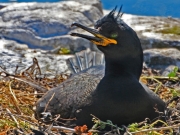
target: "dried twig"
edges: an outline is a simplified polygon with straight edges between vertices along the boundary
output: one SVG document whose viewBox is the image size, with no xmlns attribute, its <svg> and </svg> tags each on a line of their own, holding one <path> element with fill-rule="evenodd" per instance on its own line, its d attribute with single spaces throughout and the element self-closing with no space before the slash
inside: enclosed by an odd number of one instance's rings
<svg viewBox="0 0 180 135">
<path fill-rule="evenodd" d="M 18 101 L 14 93 L 11 88 L 11 84 L 12 82 L 13 81 L 9 82 L 9 89 L 15 101 L 18 102 Z"/>
<path fill-rule="evenodd" d="M 75 133 L 75 129 L 71 128 L 69 128 L 61 126 L 52 126 L 52 130 L 54 127 L 54 129 L 58 129 L 65 130 L 70 132 Z"/>
<path fill-rule="evenodd" d="M 180 124 L 175 125 L 171 126 L 157 128 L 145 129 L 140 131 L 132 132 L 130 133 L 134 134 L 147 132 L 154 131 L 166 130 L 170 130 L 179 128 Z"/>
<path fill-rule="evenodd" d="M 22 115 L 13 114 L 13 113 L 6 111 L 8 112 L 2 111 L 0 111 L 2 113 L 6 113 L 10 115 L 10 116 L 14 116 L 17 117 L 22 120 L 32 125 L 37 126 L 39 126 L 35 123 L 33 123 L 23 118 L 22 117 L 22 116 Z M 27 118 L 31 119 L 33 118 L 29 116 L 24 116 L 23 117 L 27 117 Z"/>
<path fill-rule="evenodd" d="M 55 94 L 55 92 L 54 92 L 46 105 L 44 109 L 44 112 L 46 112 L 46 110 L 50 102 L 53 98 Z"/>
<path fill-rule="evenodd" d="M 15 122 L 18 128 L 19 128 L 19 124 L 17 120 L 12 114 L 8 108 L 6 108 L 6 109 L 8 113 Z"/>
</svg>

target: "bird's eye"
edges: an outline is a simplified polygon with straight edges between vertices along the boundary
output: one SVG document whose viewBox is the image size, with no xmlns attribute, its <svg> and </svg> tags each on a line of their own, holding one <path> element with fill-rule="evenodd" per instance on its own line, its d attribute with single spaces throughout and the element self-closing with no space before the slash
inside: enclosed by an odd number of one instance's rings
<svg viewBox="0 0 180 135">
<path fill-rule="evenodd" d="M 109 36 L 111 36 L 111 38 L 116 38 L 118 35 L 118 33 L 113 33 Z"/>
</svg>

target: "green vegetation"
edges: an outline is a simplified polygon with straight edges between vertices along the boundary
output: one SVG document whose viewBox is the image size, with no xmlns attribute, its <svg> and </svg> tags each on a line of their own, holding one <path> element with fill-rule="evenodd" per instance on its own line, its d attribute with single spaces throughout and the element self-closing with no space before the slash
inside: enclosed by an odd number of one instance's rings
<svg viewBox="0 0 180 135">
<path fill-rule="evenodd" d="M 180 35 L 180 26 L 178 26 L 176 25 L 171 27 L 165 28 L 161 30 L 156 31 L 156 32 L 166 34 L 171 34 Z"/>
<path fill-rule="evenodd" d="M 60 47 L 59 54 L 70 54 L 71 53 L 69 49 L 64 47 L 62 47 L 61 49 Z"/>
<path fill-rule="evenodd" d="M 173 70 L 168 74 L 168 77 L 176 77 L 177 76 L 178 68 L 176 65 Z"/>
</svg>

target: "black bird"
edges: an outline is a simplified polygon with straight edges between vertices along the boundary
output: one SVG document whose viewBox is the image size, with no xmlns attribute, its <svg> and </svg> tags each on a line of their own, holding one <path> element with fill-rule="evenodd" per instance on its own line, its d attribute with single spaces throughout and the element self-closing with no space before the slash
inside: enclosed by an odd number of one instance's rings
<svg viewBox="0 0 180 135">
<path fill-rule="evenodd" d="M 51 112 L 51 115 L 60 114 L 62 118 L 72 118 L 76 117 L 76 121 L 73 122 L 77 125 L 83 125 L 85 124 L 90 127 L 93 125 L 90 114 L 93 114 L 103 121 L 110 120 L 115 124 L 119 125 L 127 125 L 134 122 L 138 122 L 142 121 L 146 118 L 153 119 L 160 115 L 155 110 L 155 108 L 162 112 L 165 110 L 165 103 L 147 87 L 139 82 L 139 80 L 142 70 L 143 58 L 143 54 L 140 41 L 135 31 L 126 24 L 121 18 L 122 14 L 120 12 L 121 8 L 115 17 L 115 8 L 107 15 L 97 21 L 95 25 L 95 29 L 92 29 L 77 23 L 73 23 L 72 26 L 76 26 L 94 35 L 95 36 L 90 36 L 77 33 L 73 33 L 70 35 L 81 37 L 91 41 L 97 45 L 98 49 L 104 53 L 105 57 L 105 73 L 95 71 L 102 71 L 102 66 L 96 66 L 85 70 L 73 76 L 57 87 L 49 91 L 37 102 L 36 109 L 37 116 L 40 117 L 42 112 Z"/>
</svg>

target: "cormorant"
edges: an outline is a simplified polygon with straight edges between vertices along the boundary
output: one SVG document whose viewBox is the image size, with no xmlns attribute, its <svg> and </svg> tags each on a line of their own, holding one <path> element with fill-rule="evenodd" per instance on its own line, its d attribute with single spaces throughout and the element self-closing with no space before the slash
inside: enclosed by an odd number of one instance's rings
<svg viewBox="0 0 180 135">
<path fill-rule="evenodd" d="M 103 121 L 110 120 L 115 124 L 119 125 L 127 125 L 134 122 L 139 122 L 145 120 L 145 118 L 154 119 L 160 115 L 155 111 L 155 107 L 158 111 L 163 112 L 165 108 L 165 103 L 154 93 L 147 87 L 139 82 L 139 79 L 142 71 L 143 57 L 143 53 L 139 39 L 135 31 L 126 24 L 121 18 L 120 8 L 119 12 L 115 15 L 116 7 L 107 15 L 97 21 L 94 29 L 89 28 L 78 23 L 74 23 L 71 25 L 81 28 L 95 36 L 90 36 L 77 33 L 73 33 L 70 35 L 81 37 L 91 41 L 97 45 L 98 49 L 104 53 L 105 57 L 105 73 L 100 72 L 96 72 L 101 66 L 92 67 L 74 75 L 54 89 L 48 91 L 36 104 L 36 112 L 38 117 L 40 117 L 42 112 L 51 112 L 51 115 L 60 114 L 61 118 L 75 118 L 78 119 L 72 122 L 79 126 L 86 124 L 90 128 L 93 124 L 91 114 L 96 116 Z"/>
</svg>

